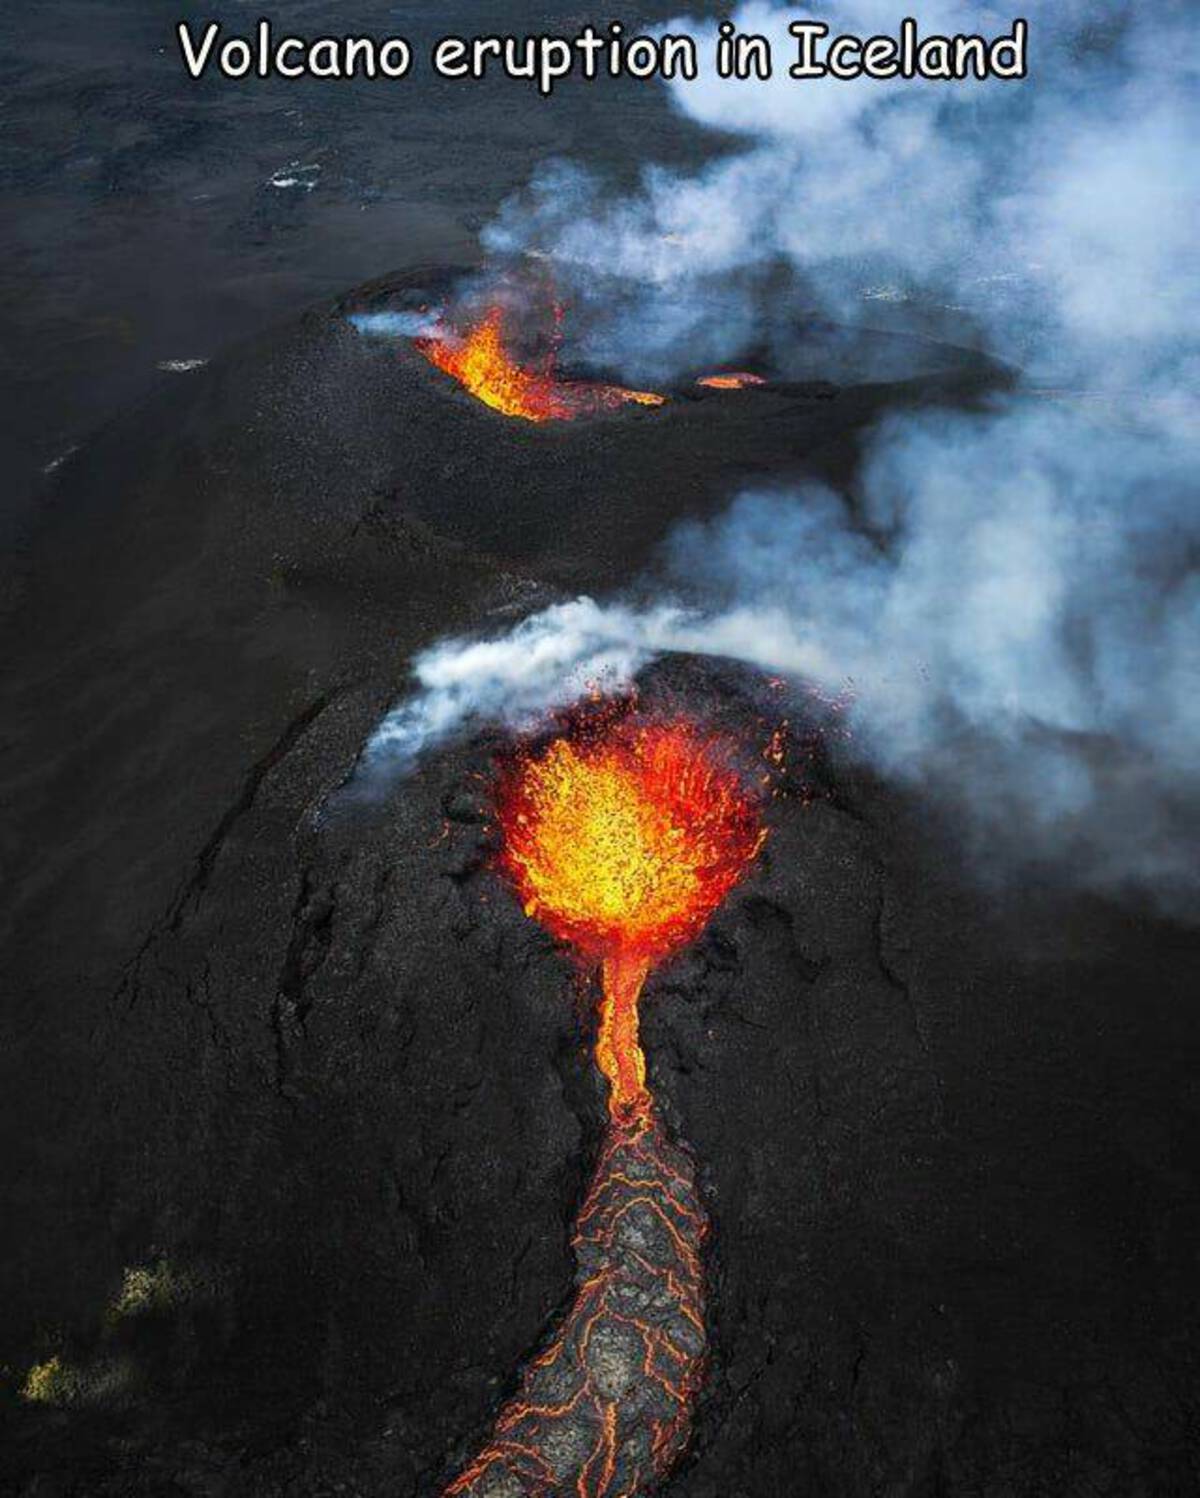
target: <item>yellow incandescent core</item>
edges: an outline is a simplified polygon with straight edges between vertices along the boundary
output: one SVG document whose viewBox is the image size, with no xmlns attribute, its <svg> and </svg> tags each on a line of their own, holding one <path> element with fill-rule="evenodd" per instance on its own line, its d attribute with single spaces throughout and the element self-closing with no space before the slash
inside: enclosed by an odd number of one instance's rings
<svg viewBox="0 0 1200 1498">
<path fill-rule="evenodd" d="M 603 993 L 596 1061 L 611 1084 L 613 1105 L 628 1106 L 645 1097 L 645 1065 L 638 1041 L 637 999 L 650 965 L 696 936 L 759 849 L 765 833 L 739 777 L 686 722 L 622 726 L 594 740 L 559 737 L 538 755 L 524 758 L 500 788 L 499 809 L 504 835 L 502 862 L 522 897 L 525 911 L 602 968 Z"/>
</svg>

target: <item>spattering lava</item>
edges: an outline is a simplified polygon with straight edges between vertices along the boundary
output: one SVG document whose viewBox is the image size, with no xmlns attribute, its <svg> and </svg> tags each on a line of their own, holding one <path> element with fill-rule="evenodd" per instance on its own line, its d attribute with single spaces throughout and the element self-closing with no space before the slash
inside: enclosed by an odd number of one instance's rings
<svg viewBox="0 0 1200 1498">
<path fill-rule="evenodd" d="M 499 810 L 504 837 L 502 864 L 524 901 L 525 910 L 602 971 L 603 983 L 597 1062 L 610 1084 L 610 1110 L 616 1115 L 645 1104 L 645 1063 L 638 1040 L 637 999 L 650 966 L 697 935 L 758 851 L 764 836 L 756 808 L 736 771 L 687 723 L 660 724 L 625 722 L 591 739 L 557 738 L 538 756 L 525 757 L 500 783 Z"/>
<path fill-rule="evenodd" d="M 638 1031 L 638 997 L 650 966 L 695 936 L 750 863 L 766 834 L 738 772 L 687 723 L 641 724 L 627 719 L 590 737 L 554 739 L 541 753 L 523 755 L 500 779 L 497 801 L 503 839 L 502 867 L 523 898 L 526 910 L 602 972 L 602 992 L 595 1060 L 609 1084 L 608 1133 L 575 1229 L 576 1293 L 570 1311 L 548 1346 L 527 1368 L 519 1393 L 502 1409 L 487 1445 L 445 1491 L 448 1498 L 548 1498 L 634 1498 L 663 1477 L 687 1443 L 707 1347 L 700 1252 L 708 1226 L 689 1156 L 668 1138 L 649 1091 Z"/>
<path fill-rule="evenodd" d="M 502 414 L 538 423 L 614 411 L 627 404 L 661 406 L 666 399 L 658 394 L 595 382 L 562 380 L 556 373 L 554 348 L 535 364 L 523 364 L 511 354 L 505 335 L 505 314 L 502 305 L 492 305 L 465 334 L 448 327 L 439 328 L 436 336 L 417 338 L 416 345 L 429 361 L 459 382 L 471 395 Z"/>
</svg>

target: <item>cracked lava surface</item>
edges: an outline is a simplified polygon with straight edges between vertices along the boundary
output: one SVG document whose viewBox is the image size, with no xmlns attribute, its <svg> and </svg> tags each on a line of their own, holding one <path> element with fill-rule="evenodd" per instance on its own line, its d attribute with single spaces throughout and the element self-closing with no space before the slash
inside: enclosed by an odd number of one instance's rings
<svg viewBox="0 0 1200 1498">
<path fill-rule="evenodd" d="M 498 1416 L 490 1442 L 445 1492 L 475 1498 L 536 1498 L 557 1492 L 605 1498 L 636 1494 L 669 1469 L 686 1444 L 706 1350 L 700 1249 L 707 1227 L 689 1157 L 669 1140 L 652 1108 L 612 1124 L 577 1221 L 573 1243 L 577 1262 L 575 1297 L 568 1316 L 545 1350 L 528 1367 L 519 1392 Z"/>
</svg>

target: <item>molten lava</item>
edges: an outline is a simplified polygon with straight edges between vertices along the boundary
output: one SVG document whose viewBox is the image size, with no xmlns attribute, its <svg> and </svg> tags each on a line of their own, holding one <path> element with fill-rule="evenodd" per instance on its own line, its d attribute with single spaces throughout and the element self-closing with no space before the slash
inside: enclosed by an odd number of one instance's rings
<svg viewBox="0 0 1200 1498">
<path fill-rule="evenodd" d="M 737 390 L 765 385 L 767 382 L 763 377 L 749 372 L 740 371 L 710 375 L 699 378 L 695 383 L 701 387 L 722 390 Z"/>
<path fill-rule="evenodd" d="M 649 1112 L 621 1123 L 614 1120 L 577 1220 L 573 1243 L 577 1262 L 575 1302 L 551 1341 L 528 1365 L 518 1393 L 499 1411 L 490 1440 L 444 1491 L 444 1498 L 628 1498 L 649 1492 L 653 1481 L 665 1475 L 686 1444 L 707 1350 L 703 1313 L 702 1247 L 708 1224 L 696 1189 L 694 1166 L 685 1152 L 669 1141 L 660 1122 Z"/>
<path fill-rule="evenodd" d="M 499 810 L 504 839 L 502 862 L 531 915 L 602 970 L 603 994 L 596 1060 L 610 1084 L 610 1106 L 614 1114 L 646 1105 L 645 1064 L 638 1040 L 637 1000 L 649 966 L 696 936 L 757 853 L 765 835 L 754 804 L 736 771 L 688 723 L 638 724 L 626 722 L 593 739 L 556 738 L 540 755 L 526 757 L 501 781 Z"/>
<path fill-rule="evenodd" d="M 746 868 L 766 836 L 753 801 L 735 770 L 688 723 L 643 723 L 627 718 L 553 740 L 541 753 L 527 753 L 501 774 L 497 801 L 503 841 L 502 864 L 531 914 L 602 970 L 603 993 L 595 1059 L 610 1085 L 607 1137 L 578 1217 L 573 1243 L 577 1264 L 575 1301 L 547 1346 L 527 1367 L 518 1393 L 500 1411 L 487 1444 L 445 1489 L 444 1498 L 626 1498 L 646 1494 L 668 1471 L 687 1441 L 707 1351 L 701 1252 L 708 1225 L 689 1155 L 669 1139 L 647 1091 L 645 1062 L 638 1038 L 638 999 L 649 965 L 695 936 Z"/>
<path fill-rule="evenodd" d="M 478 400 L 505 415 L 539 423 L 613 411 L 628 403 L 654 407 L 664 404 L 664 396 L 602 383 L 560 380 L 556 375 L 553 349 L 535 366 L 522 365 L 510 352 L 505 336 L 503 307 L 494 304 L 475 325 L 462 336 L 449 328 L 439 330 L 438 336 L 417 338 L 416 345 L 429 361 L 455 379 Z"/>
</svg>

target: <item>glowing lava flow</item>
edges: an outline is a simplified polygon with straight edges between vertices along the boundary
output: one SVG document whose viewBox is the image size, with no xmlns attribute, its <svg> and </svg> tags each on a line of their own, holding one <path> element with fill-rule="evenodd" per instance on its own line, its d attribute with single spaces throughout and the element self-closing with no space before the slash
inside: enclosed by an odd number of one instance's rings
<svg viewBox="0 0 1200 1498">
<path fill-rule="evenodd" d="M 479 322 L 463 336 L 446 329 L 439 336 L 418 338 L 415 344 L 430 362 L 457 380 L 471 395 L 503 414 L 539 423 L 616 410 L 627 403 L 658 407 L 666 402 L 662 395 L 594 382 L 561 381 L 556 376 L 552 351 L 537 367 L 522 365 L 514 359 L 505 343 L 503 308 L 498 305 L 490 307 Z"/>
<path fill-rule="evenodd" d="M 738 390 L 766 385 L 767 381 L 763 377 L 749 372 L 739 371 L 705 376 L 697 379 L 696 383 L 699 387 L 722 390 Z"/>
<path fill-rule="evenodd" d="M 613 1123 L 578 1218 L 573 1242 L 577 1263 L 575 1300 L 559 1332 L 527 1369 L 520 1391 L 501 1411 L 488 1444 L 446 1490 L 446 1498 L 547 1498 L 551 1494 L 572 1494 L 579 1498 L 620 1498 L 640 1492 L 668 1470 L 687 1443 L 707 1345 L 703 1316 L 703 1281 L 700 1253 L 707 1226 L 689 1157 L 669 1141 L 660 1123 L 647 1111 L 627 1121 Z"/>
<path fill-rule="evenodd" d="M 555 1493 L 584 1498 L 632 1498 L 664 1475 L 686 1444 L 707 1346 L 700 1253 L 707 1225 L 689 1156 L 670 1141 L 652 1103 L 638 1033 L 638 997 L 650 965 L 695 936 L 749 864 L 766 835 L 738 774 L 688 724 L 637 724 L 628 720 L 589 738 L 559 737 L 540 754 L 526 756 L 501 777 L 498 799 L 505 869 L 530 913 L 602 971 L 602 999 L 595 1060 L 609 1083 L 609 1128 L 572 1240 L 577 1262 L 575 1299 L 556 1336 L 527 1369 L 519 1392 L 500 1413 L 491 1440 L 446 1490 L 447 1498 L 543 1498 Z"/>
</svg>

